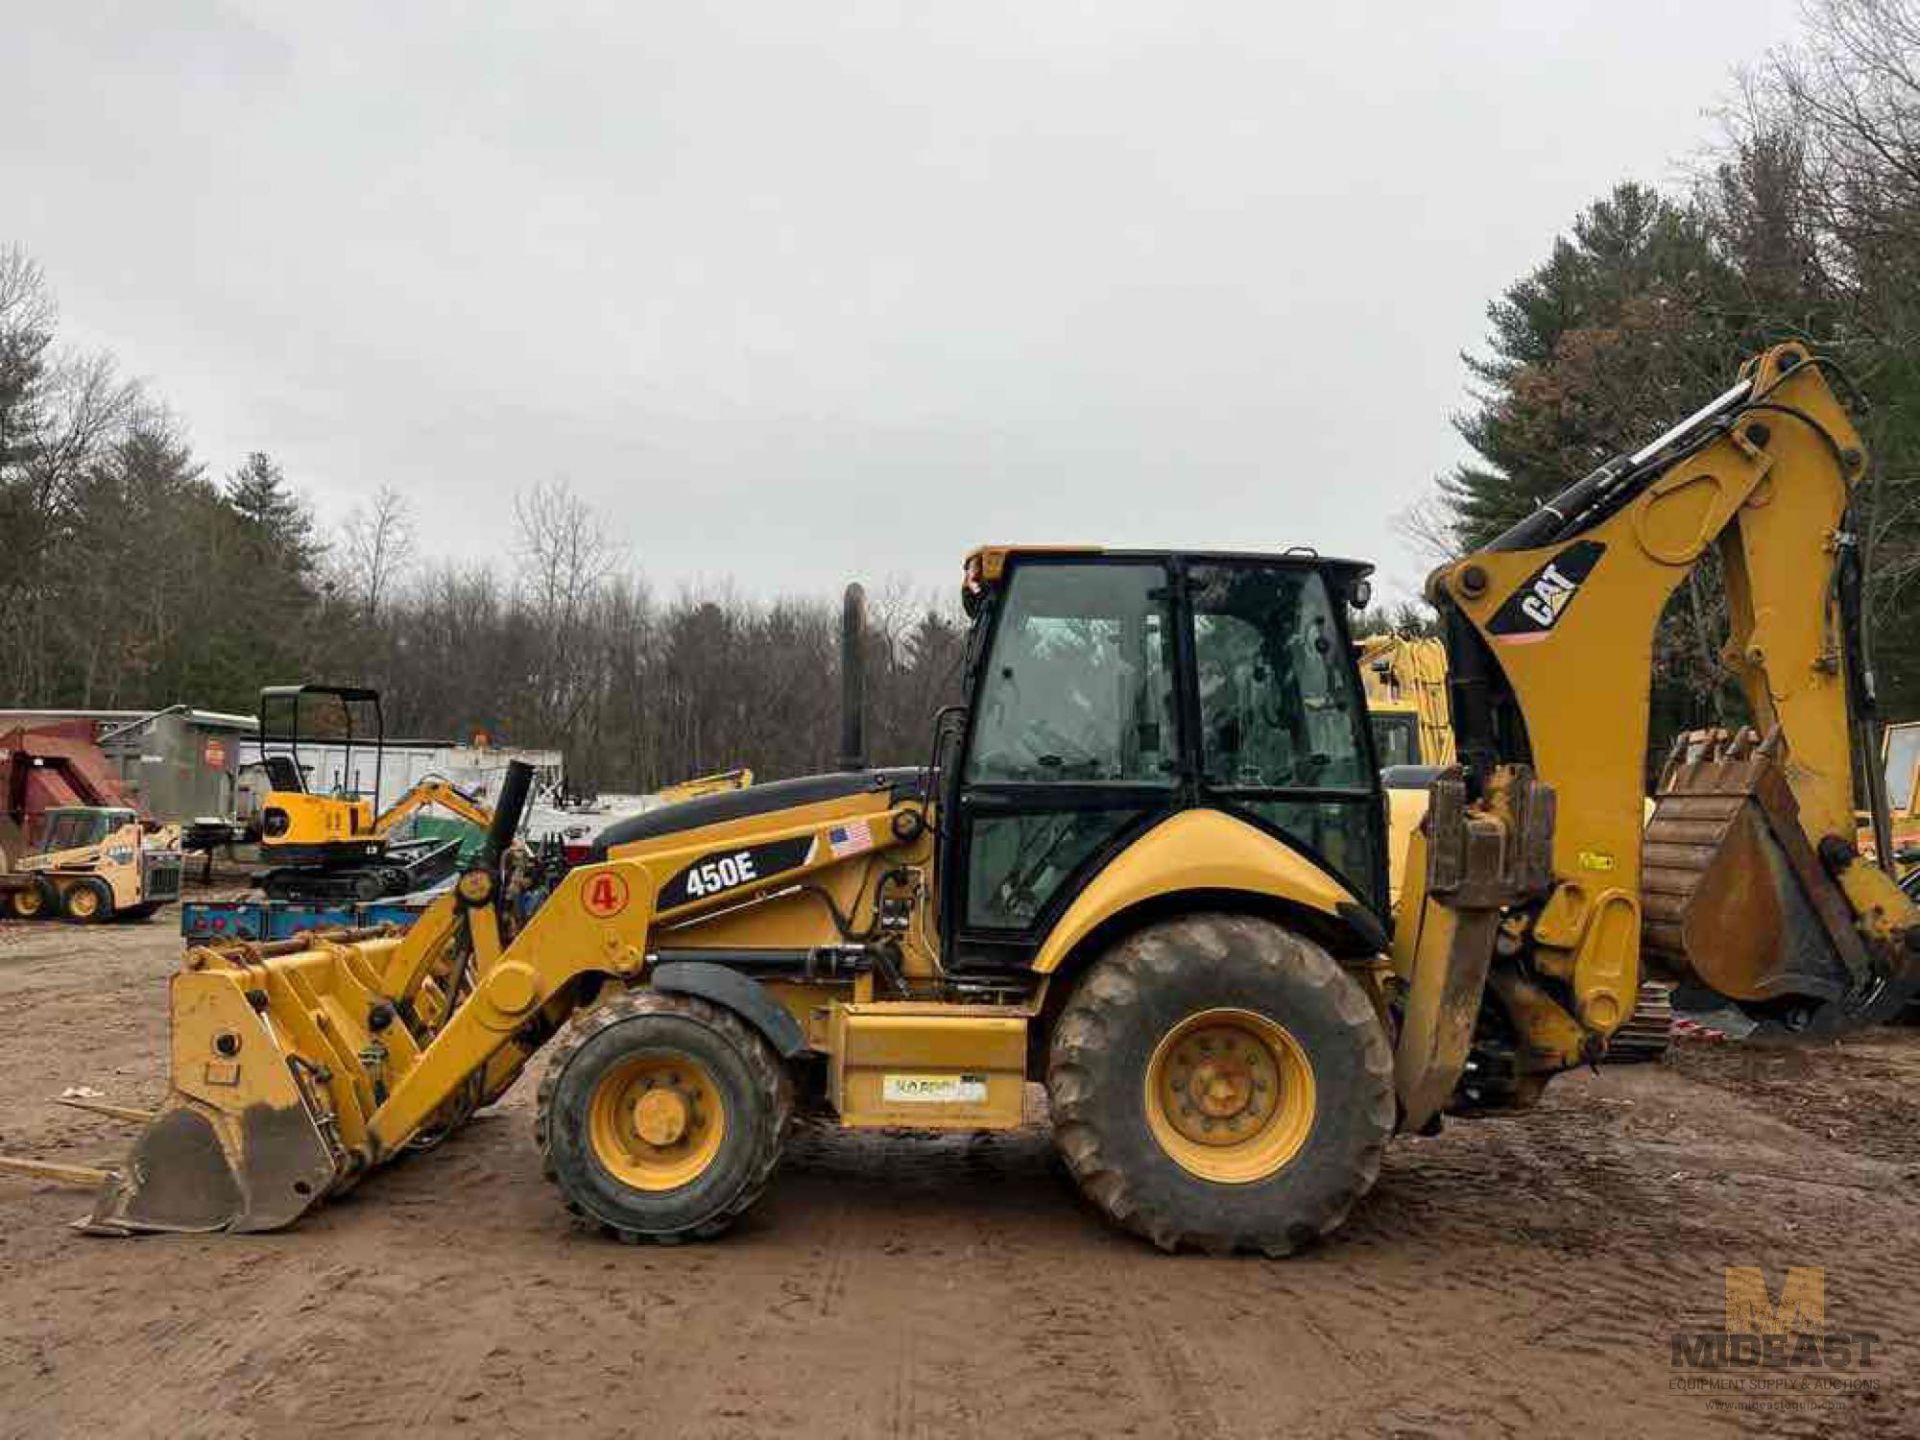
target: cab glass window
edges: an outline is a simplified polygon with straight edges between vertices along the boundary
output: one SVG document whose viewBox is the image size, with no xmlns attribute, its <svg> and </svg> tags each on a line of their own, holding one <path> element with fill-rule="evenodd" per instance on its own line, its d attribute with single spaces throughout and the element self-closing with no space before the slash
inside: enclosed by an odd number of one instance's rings
<svg viewBox="0 0 1920 1440">
<path fill-rule="evenodd" d="M 1175 768 L 1172 667 L 1165 573 L 1159 565 L 1038 563 L 1017 567 L 1010 578 L 982 682 L 966 778 L 975 783 L 1063 782 L 1171 784 Z"/>
<path fill-rule="evenodd" d="M 1370 716 L 1377 762 L 1382 769 L 1395 766 L 1420 764 L 1419 725 L 1416 715 L 1404 712 L 1377 712 Z"/>
<path fill-rule="evenodd" d="M 1376 905 L 1383 903 L 1381 866 L 1382 815 L 1369 758 L 1368 720 L 1357 677 L 1325 577 L 1311 566 L 1218 565 L 1199 566 L 1190 572 L 1203 782 L 1222 804 L 1274 830 L 1330 867 L 1355 893 Z"/>
<path fill-rule="evenodd" d="M 40 849 L 42 853 L 55 853 L 97 844 L 109 834 L 108 818 L 104 813 L 92 811 L 52 811 L 47 814 Z"/>
<path fill-rule="evenodd" d="M 1207 780 L 1218 785 L 1264 789 L 1370 789 L 1362 727 L 1365 713 L 1323 576 L 1311 568 L 1216 567 L 1195 569 L 1194 622 L 1201 718 L 1203 767 Z"/>
<path fill-rule="evenodd" d="M 1913 808 L 1915 774 L 1916 764 L 1920 764 L 1920 725 L 1909 724 L 1891 727 L 1887 730 L 1885 779 L 1891 811 L 1904 814 Z"/>
</svg>

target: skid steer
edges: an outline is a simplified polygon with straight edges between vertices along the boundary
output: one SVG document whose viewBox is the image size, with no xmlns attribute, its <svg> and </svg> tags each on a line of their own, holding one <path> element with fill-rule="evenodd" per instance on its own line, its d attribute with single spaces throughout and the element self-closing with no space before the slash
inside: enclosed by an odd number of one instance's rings
<svg viewBox="0 0 1920 1440">
<path fill-rule="evenodd" d="M 589 1223 L 628 1240 L 716 1235 L 750 1207 L 773 1173 L 790 1116 L 804 1108 L 849 1126 L 974 1131 L 1020 1125 L 1026 1082 L 1044 1081 L 1059 1150 L 1092 1205 L 1158 1246 L 1285 1253 L 1334 1229 L 1375 1180 L 1388 1139 L 1458 1115 L 1528 1106 L 1554 1074 L 1596 1059 L 1633 1008 L 1643 951 L 1668 977 L 1713 990 L 1777 1033 L 1823 1034 L 1885 1015 L 1913 985 L 1916 909 L 1854 846 L 1853 788 L 1875 776 L 1850 495 L 1866 471 L 1861 443 L 1814 357 L 1789 345 L 1754 358 L 1728 392 L 1640 451 L 1601 467 L 1484 549 L 1436 571 L 1428 590 L 1444 621 L 1458 762 L 1434 778 L 1389 926 L 1385 806 L 1346 614 L 1365 599 L 1367 566 L 1295 549 L 1282 555 L 987 547 L 966 561 L 967 703 L 939 717 L 929 766 L 874 770 L 846 743 L 846 770 L 714 795 L 615 824 L 524 921 L 504 902 L 527 771 L 509 781 L 484 858 L 404 936 L 357 934 L 192 950 L 172 982 L 172 1090 L 85 1222 L 95 1232 L 266 1230 L 284 1225 L 499 1098 L 543 1050 L 537 1140 L 562 1200 Z M 1710 547 L 1719 552 L 1752 731 L 1692 736 L 1674 756 L 1643 844 L 1642 783 L 1653 631 L 1664 602 Z"/>
<path fill-rule="evenodd" d="M 147 822 L 130 806 L 54 806 L 43 813 L 38 843 L 11 872 L 0 869 L 0 916 L 24 920 L 60 918 L 83 924 L 103 923 L 118 918 L 141 920 L 181 897 L 184 869 L 180 826 Z"/>
</svg>

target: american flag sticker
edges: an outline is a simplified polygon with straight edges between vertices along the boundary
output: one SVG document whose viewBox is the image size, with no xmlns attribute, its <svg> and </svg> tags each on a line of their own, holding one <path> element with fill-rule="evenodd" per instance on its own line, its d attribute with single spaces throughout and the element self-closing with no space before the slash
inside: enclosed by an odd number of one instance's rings
<svg viewBox="0 0 1920 1440">
<path fill-rule="evenodd" d="M 832 827 L 828 833 L 828 842 L 831 853 L 835 858 L 843 858 L 870 850 L 874 844 L 869 824 L 864 820 L 856 820 Z"/>
</svg>

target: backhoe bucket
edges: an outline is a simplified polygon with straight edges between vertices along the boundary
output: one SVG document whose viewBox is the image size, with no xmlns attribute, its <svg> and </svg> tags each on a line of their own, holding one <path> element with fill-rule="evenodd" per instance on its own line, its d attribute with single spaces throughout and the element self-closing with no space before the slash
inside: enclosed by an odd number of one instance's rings
<svg viewBox="0 0 1920 1440">
<path fill-rule="evenodd" d="M 1683 736 L 1661 777 L 1643 851 L 1643 953 L 1678 983 L 1701 986 L 1744 1006 L 1813 1010 L 1846 1000 L 1869 985 L 1875 970 L 1845 897 L 1815 855 L 1798 820 L 1798 806 L 1783 770 L 1779 731 L 1763 742 L 1750 730 L 1734 735 L 1719 730 Z"/>
<path fill-rule="evenodd" d="M 185 970 L 172 979 L 172 1086 L 166 1102 L 116 1172 L 103 1184 L 82 1230 L 107 1235 L 159 1232 L 260 1231 L 284 1227 L 305 1212 L 341 1180 L 344 1167 L 318 1121 L 301 1077 L 302 1060 L 289 1061 L 266 1007 L 264 990 L 244 988 L 241 971 Z"/>
</svg>

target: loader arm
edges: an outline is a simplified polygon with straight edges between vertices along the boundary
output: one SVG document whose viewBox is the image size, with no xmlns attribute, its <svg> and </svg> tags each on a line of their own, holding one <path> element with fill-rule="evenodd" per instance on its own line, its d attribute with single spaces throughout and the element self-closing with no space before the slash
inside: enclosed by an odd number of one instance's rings
<svg viewBox="0 0 1920 1440">
<path fill-rule="evenodd" d="M 1815 359 L 1789 344 L 1749 361 L 1737 386 L 1642 450 L 1600 468 L 1480 551 L 1435 571 L 1427 588 L 1447 630 L 1453 715 L 1470 794 L 1482 793 L 1502 766 L 1527 765 L 1556 795 L 1551 884 L 1545 896 L 1510 913 L 1488 984 L 1514 1034 L 1517 1071 L 1544 1073 L 1592 1056 L 1634 1009 L 1643 953 L 1667 978 L 1708 988 L 1770 1025 L 1795 1030 L 1878 1019 L 1911 987 L 1917 912 L 1886 872 L 1862 860 L 1853 845 L 1857 780 L 1884 835 L 1885 801 L 1873 760 L 1872 681 L 1866 667 L 1852 493 L 1867 471 L 1863 445 Z M 1726 658 L 1744 693 L 1751 725 L 1684 737 L 1658 788 L 1651 825 L 1643 811 L 1655 629 L 1671 596 L 1692 575 L 1706 581 L 1714 553 L 1730 619 Z"/>
<path fill-rule="evenodd" d="M 500 863 L 523 810 L 531 771 L 503 791 L 483 859 L 402 935 L 376 932 L 303 936 L 283 943 L 195 948 L 171 983 L 171 1088 L 159 1115 L 97 1198 L 86 1227 L 97 1233 L 276 1229 L 408 1149 L 437 1141 L 508 1090 L 531 1057 L 577 1010 L 652 975 L 657 929 L 813 882 L 824 871 L 873 858 L 842 859 L 832 841 L 846 814 L 769 814 L 762 829 L 721 846 L 697 833 L 639 859 L 613 858 L 568 870 L 528 920 L 515 925 Z M 904 833 L 894 814 L 918 811 L 879 789 L 860 801 L 876 834 Z M 745 853 L 761 863 L 717 891 L 693 879 Z"/>
</svg>

